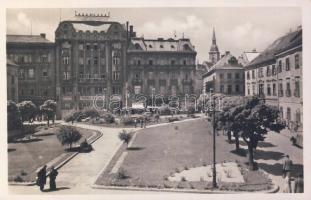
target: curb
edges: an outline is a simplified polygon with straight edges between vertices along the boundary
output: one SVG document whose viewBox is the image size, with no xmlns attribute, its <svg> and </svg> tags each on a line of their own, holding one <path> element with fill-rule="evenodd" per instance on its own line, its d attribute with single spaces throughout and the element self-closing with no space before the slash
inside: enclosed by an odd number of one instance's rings
<svg viewBox="0 0 311 200">
<path fill-rule="evenodd" d="M 236 194 L 259 193 L 275 193 L 274 191 L 279 189 L 277 185 L 277 188 L 273 188 L 272 190 L 254 191 L 232 191 L 212 190 L 202 190 L 190 189 L 192 190 L 186 189 L 167 189 L 151 188 L 145 187 L 147 188 L 133 187 L 128 187 L 110 186 L 106 186 L 94 184 L 90 186 L 92 187 L 90 188 L 97 189 L 116 190 L 123 190 L 134 191 L 138 191 L 151 192 L 149 191 L 156 192 L 166 192 L 185 193 L 204 194 Z"/>
<path fill-rule="evenodd" d="M 33 182 L 8 182 L 8 185 L 15 186 L 32 186 L 36 185 L 36 181 L 31 181 Z M 56 170 L 60 169 L 63 166 L 67 163 L 77 155 L 81 152 L 76 152 L 74 153 L 66 159 L 56 166 L 55 167 Z M 94 135 L 98 135 L 88 144 L 92 144 L 100 138 L 103 134 L 103 133 L 97 130 L 91 130 L 94 131 L 96 132 L 90 137 L 91 139 Z M 90 130 L 92 129 L 88 129 Z M 48 177 L 48 174 L 47 175 Z"/>
<path fill-rule="evenodd" d="M 266 193 L 277 193 L 279 190 L 280 189 L 278 185 L 273 182 L 272 176 L 263 170 L 261 169 L 259 169 L 257 170 L 264 174 L 270 179 L 273 186 L 269 191 L 268 189 Z"/>
</svg>

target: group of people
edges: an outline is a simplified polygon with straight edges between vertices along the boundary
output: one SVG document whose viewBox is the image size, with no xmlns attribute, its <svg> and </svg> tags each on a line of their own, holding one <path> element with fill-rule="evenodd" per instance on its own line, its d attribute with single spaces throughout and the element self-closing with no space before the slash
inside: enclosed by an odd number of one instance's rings
<svg viewBox="0 0 311 200">
<path fill-rule="evenodd" d="M 143 118 L 137 119 L 135 118 L 134 120 L 135 128 L 137 128 L 137 124 L 140 124 L 141 129 L 142 128 L 146 128 L 146 125 L 147 121 L 145 117 Z"/>
<path fill-rule="evenodd" d="M 304 191 L 304 186 L 303 175 L 301 174 L 300 173 L 296 179 L 295 177 L 294 187 L 292 190 L 291 178 L 291 174 L 293 162 L 292 161 L 289 157 L 289 155 L 286 155 L 283 164 L 283 177 L 285 181 L 285 184 L 283 190 L 284 193 L 293 193 L 291 192 L 298 193 L 303 193 Z"/>
<path fill-rule="evenodd" d="M 45 165 L 38 171 L 37 175 L 37 179 L 36 183 L 40 188 L 41 191 L 44 191 L 44 187 L 46 183 L 47 173 L 47 166 Z M 58 174 L 58 171 L 52 166 L 48 175 L 49 179 L 50 189 L 51 191 L 55 191 L 56 189 L 56 178 Z"/>
</svg>

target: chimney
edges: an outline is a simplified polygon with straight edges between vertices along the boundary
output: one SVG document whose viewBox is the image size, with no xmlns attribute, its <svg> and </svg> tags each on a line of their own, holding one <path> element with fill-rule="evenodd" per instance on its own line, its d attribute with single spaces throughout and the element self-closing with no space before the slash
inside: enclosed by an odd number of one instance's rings
<svg viewBox="0 0 311 200">
<path fill-rule="evenodd" d="M 40 35 L 42 38 L 46 38 L 46 34 L 44 33 L 40 33 Z"/>
<path fill-rule="evenodd" d="M 229 55 L 230 53 L 230 51 L 226 51 L 225 54 L 225 55 Z"/>
</svg>

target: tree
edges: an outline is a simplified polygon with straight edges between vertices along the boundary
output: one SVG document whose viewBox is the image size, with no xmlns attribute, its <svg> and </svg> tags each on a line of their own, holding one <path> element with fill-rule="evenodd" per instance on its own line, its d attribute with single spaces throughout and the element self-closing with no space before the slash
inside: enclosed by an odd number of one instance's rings
<svg viewBox="0 0 311 200">
<path fill-rule="evenodd" d="M 14 102 L 10 100 L 7 103 L 7 122 L 8 130 L 18 129 L 22 127 L 22 122 L 20 112 L 15 102 Z"/>
<path fill-rule="evenodd" d="M 132 132 L 128 132 L 124 130 L 122 130 L 119 134 L 119 139 L 124 142 L 128 145 L 130 141 L 132 138 Z"/>
<path fill-rule="evenodd" d="M 60 141 L 62 145 L 69 145 L 69 149 L 71 149 L 72 145 L 72 144 L 76 143 L 80 140 L 82 136 L 80 132 L 74 127 L 68 126 L 63 126 L 60 128 L 60 132 L 57 136 L 58 140 Z"/>
<path fill-rule="evenodd" d="M 23 122 L 27 120 L 29 121 L 29 124 L 34 117 L 36 113 L 37 109 L 37 108 L 33 102 L 29 101 L 24 101 L 22 102 L 17 104 L 18 107 L 21 114 L 22 123 Z"/>
<path fill-rule="evenodd" d="M 54 120 L 56 112 L 56 105 L 57 105 L 55 101 L 53 100 L 46 100 L 43 105 L 40 106 L 40 109 L 43 114 L 47 117 L 47 124 L 49 127 L 49 120 L 51 120 L 51 118 L 54 124 Z"/>
<path fill-rule="evenodd" d="M 257 97 L 253 97 L 243 104 L 235 107 L 235 112 L 233 112 L 234 130 L 240 133 L 242 138 L 246 143 L 248 147 L 248 151 L 249 167 L 250 170 L 254 170 L 254 166 L 253 151 L 257 146 L 259 141 L 264 141 L 266 135 L 269 131 L 273 131 L 278 132 L 285 127 L 284 123 L 279 119 L 279 110 L 273 106 L 267 105 Z"/>
</svg>

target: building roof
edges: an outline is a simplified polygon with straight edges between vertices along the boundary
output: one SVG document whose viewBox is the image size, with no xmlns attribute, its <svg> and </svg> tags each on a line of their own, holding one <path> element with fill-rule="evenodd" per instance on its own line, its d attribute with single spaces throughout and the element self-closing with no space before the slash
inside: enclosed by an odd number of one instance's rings
<svg viewBox="0 0 311 200">
<path fill-rule="evenodd" d="M 71 22 L 76 32 L 81 31 L 85 32 L 88 31 L 92 32 L 95 31 L 100 32 L 102 31 L 107 32 L 111 25 L 111 23 L 100 24 L 96 25 L 92 25 L 83 23 L 79 23 Z"/>
<path fill-rule="evenodd" d="M 14 67 L 20 66 L 18 65 L 14 62 L 11 60 L 7 58 L 7 66 L 16 66 Z"/>
<path fill-rule="evenodd" d="M 228 51 L 227 51 L 225 55 L 216 63 L 212 66 L 208 72 L 203 75 L 206 76 L 210 74 L 214 71 L 218 69 L 243 69 L 242 65 L 240 65 L 235 57 Z"/>
<path fill-rule="evenodd" d="M 189 39 L 180 39 L 176 40 L 171 38 L 166 40 L 162 39 L 164 38 L 152 39 L 136 38 L 132 38 L 129 50 L 134 51 L 138 51 L 163 52 L 161 51 L 170 52 L 195 52 L 195 48 L 194 47 L 191 43 Z"/>
<path fill-rule="evenodd" d="M 6 35 L 7 43 L 23 43 L 40 44 L 44 43 L 47 44 L 51 44 L 53 43 L 44 37 L 40 35 Z"/>
<path fill-rule="evenodd" d="M 256 51 L 256 50 L 251 51 L 253 52 L 245 52 L 238 58 L 238 62 L 243 66 L 246 66 L 247 65 L 257 57 L 257 56 L 261 53 Z"/>
<path fill-rule="evenodd" d="M 277 39 L 271 44 L 261 53 L 251 62 L 245 67 L 249 67 L 261 64 L 275 59 L 275 54 L 276 54 L 281 51 L 282 51 L 290 46 L 290 44 L 295 43 L 294 41 L 300 40 L 298 39 L 300 38 L 296 36 L 300 33 L 301 35 L 301 30 L 297 30 L 293 32 L 291 32 Z"/>
</svg>

